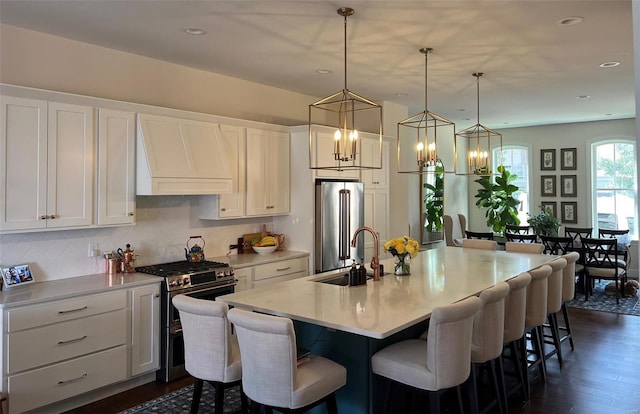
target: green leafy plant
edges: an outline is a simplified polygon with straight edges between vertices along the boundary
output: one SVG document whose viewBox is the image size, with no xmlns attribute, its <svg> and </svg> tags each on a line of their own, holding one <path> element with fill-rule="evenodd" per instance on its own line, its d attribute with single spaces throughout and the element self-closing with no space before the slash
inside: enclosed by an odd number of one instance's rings
<svg viewBox="0 0 640 414">
<path fill-rule="evenodd" d="M 561 225 L 560 221 L 552 213 L 551 209 L 547 208 L 546 209 L 541 207 L 541 211 L 534 215 L 529 214 L 527 221 L 533 230 L 536 235 L 543 236 L 558 236 L 558 230 Z"/>
<path fill-rule="evenodd" d="M 433 183 L 424 183 L 423 186 L 426 190 L 424 198 L 425 211 L 424 212 L 426 223 L 425 227 L 428 232 L 439 232 L 443 231 L 443 210 L 444 206 L 443 202 L 444 196 L 444 174 L 441 172 L 445 169 L 441 166 L 436 166 L 436 173 L 433 174 L 434 178 Z"/>
<path fill-rule="evenodd" d="M 474 197 L 478 199 L 475 206 L 486 209 L 485 216 L 487 219 L 487 225 L 496 233 L 503 234 L 507 225 L 519 225 L 520 221 L 517 208 L 520 202 L 513 195 L 520 189 L 512 183 L 517 179 L 517 175 L 509 172 L 502 164 L 497 170 L 501 175 L 495 176 L 484 176 L 474 181 L 482 186 Z"/>
</svg>

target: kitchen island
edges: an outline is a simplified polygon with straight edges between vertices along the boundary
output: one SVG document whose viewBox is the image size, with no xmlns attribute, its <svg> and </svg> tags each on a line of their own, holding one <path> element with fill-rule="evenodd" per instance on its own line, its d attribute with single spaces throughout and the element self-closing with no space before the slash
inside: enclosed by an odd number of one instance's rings
<svg viewBox="0 0 640 414">
<path fill-rule="evenodd" d="M 340 412 L 359 413 L 377 412 L 378 386 L 371 375 L 370 357 L 378 350 L 393 342 L 417 336 L 426 328 L 429 317 L 434 308 L 459 301 L 509 278 L 553 260 L 555 256 L 541 255 L 451 247 L 443 247 L 421 252 L 411 263 L 411 276 L 393 276 L 393 259 L 381 260 L 387 274 L 378 282 L 369 279 L 365 285 L 351 287 L 334 285 L 320 282 L 343 273 L 348 269 L 319 274 L 216 298 L 230 305 L 265 313 L 291 318 L 295 323 L 298 344 L 347 366 L 347 385 L 337 393 Z"/>
</svg>

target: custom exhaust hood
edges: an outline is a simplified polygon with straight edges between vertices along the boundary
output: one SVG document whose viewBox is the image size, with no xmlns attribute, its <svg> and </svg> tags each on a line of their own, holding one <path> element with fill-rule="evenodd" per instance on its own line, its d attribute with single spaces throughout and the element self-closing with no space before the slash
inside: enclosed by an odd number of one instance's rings
<svg viewBox="0 0 640 414">
<path fill-rule="evenodd" d="M 137 123 L 137 139 L 136 194 L 141 195 L 195 195 L 229 193 L 232 189 L 232 180 L 229 167 L 224 155 L 222 140 L 223 135 L 219 124 L 146 114 L 138 114 Z"/>
</svg>

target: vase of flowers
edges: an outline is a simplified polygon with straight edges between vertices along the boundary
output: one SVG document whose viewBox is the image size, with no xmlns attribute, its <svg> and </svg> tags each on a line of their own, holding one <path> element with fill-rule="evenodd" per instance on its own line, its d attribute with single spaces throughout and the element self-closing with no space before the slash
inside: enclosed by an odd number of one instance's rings
<svg viewBox="0 0 640 414">
<path fill-rule="evenodd" d="M 417 241 L 408 236 L 403 236 L 403 237 L 391 239 L 384 244 L 384 250 L 391 253 L 394 257 L 395 261 L 394 274 L 399 275 L 410 275 L 410 265 L 411 259 L 416 257 L 419 251 L 419 245 Z"/>
</svg>

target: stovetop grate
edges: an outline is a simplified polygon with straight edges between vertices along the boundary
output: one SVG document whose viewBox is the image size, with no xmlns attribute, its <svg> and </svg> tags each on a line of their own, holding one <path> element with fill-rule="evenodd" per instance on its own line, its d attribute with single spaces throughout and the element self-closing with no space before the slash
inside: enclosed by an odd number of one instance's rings
<svg viewBox="0 0 640 414">
<path fill-rule="evenodd" d="M 179 261 L 146 266 L 136 267 L 135 269 L 137 272 L 166 277 L 179 275 L 183 275 L 196 272 L 200 272 L 225 267 L 229 267 L 227 263 L 212 261 L 205 261 L 197 262 Z"/>
</svg>

